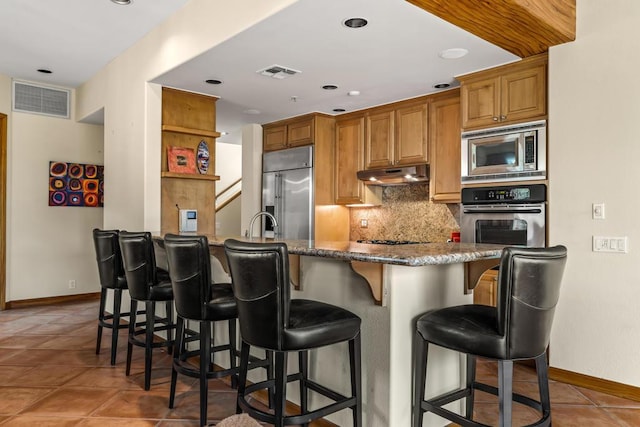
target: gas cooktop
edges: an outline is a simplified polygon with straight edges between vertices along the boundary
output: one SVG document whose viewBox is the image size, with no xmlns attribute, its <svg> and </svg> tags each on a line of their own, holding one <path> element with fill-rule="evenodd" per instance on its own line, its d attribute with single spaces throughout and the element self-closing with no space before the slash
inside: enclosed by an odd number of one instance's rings
<svg viewBox="0 0 640 427">
<path fill-rule="evenodd" d="M 426 242 L 421 242 L 405 240 L 381 240 L 373 239 L 375 240 L 370 240 L 360 239 L 362 240 L 357 240 L 358 243 L 372 244 L 393 245 L 398 245 L 415 244 L 424 243 Z"/>
</svg>

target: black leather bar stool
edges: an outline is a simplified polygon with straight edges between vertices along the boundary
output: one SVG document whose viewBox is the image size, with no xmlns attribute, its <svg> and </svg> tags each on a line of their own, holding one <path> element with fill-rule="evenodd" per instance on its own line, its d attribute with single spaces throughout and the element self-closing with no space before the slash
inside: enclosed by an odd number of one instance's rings
<svg viewBox="0 0 640 427">
<path fill-rule="evenodd" d="M 170 353 L 174 342 L 172 337 L 175 326 L 173 319 L 173 292 L 168 272 L 156 269 L 154 247 L 150 232 L 131 232 L 121 231 L 119 237 L 125 273 L 131 299 L 131 313 L 129 327 L 126 368 L 126 376 L 130 374 L 132 351 L 133 344 L 145 348 L 145 360 L 144 389 L 149 391 L 151 382 L 152 350 L 156 348 L 167 347 Z M 145 321 L 142 327 L 136 327 L 136 314 L 138 302 L 145 303 Z M 166 315 L 162 317 L 156 316 L 156 302 L 165 302 Z M 154 334 L 161 331 L 166 331 L 168 339 L 154 342 Z M 140 339 L 139 335 L 144 335 L 144 339 Z"/>
<path fill-rule="evenodd" d="M 547 350 L 555 308 L 558 301 L 561 282 L 568 252 L 563 245 L 550 248 L 506 248 L 502 255 L 498 280 L 498 300 L 497 307 L 473 304 L 433 310 L 422 315 L 417 321 L 414 343 L 414 380 L 413 427 L 422 427 L 424 412 L 432 412 L 464 427 L 485 425 L 473 420 L 474 390 L 481 390 L 499 396 L 499 426 L 511 426 L 512 400 L 531 407 L 541 412 L 541 419 L 531 426 L 551 426 L 551 409 L 548 384 Z M 426 366 L 429 343 L 467 354 L 467 370 L 466 387 L 425 400 Z M 514 360 L 535 359 L 541 401 L 535 400 L 513 392 L 512 387 Z M 497 388 L 475 381 L 476 356 L 498 360 L 499 383 Z M 446 404 L 466 397 L 466 418 L 442 407 Z"/>
<path fill-rule="evenodd" d="M 122 292 L 128 288 L 123 268 L 120 248 L 118 240 L 119 230 L 107 230 L 93 229 L 93 236 L 101 288 L 98 322 L 96 354 L 100 353 L 103 328 L 112 329 L 111 357 L 110 364 L 115 365 L 116 359 L 118 335 L 118 330 L 128 328 L 128 324 L 120 322 L 121 318 L 130 316 L 129 312 L 121 313 Z M 105 314 L 107 290 L 114 290 L 113 314 Z"/>
<path fill-rule="evenodd" d="M 208 379 L 232 375 L 232 385 L 235 385 L 238 370 L 236 362 L 237 353 L 236 344 L 237 337 L 236 329 L 237 308 L 232 289 L 230 284 L 211 284 L 210 255 L 208 241 L 205 236 L 183 236 L 167 234 L 164 239 L 177 314 L 177 335 L 174 349 L 169 407 L 173 408 L 178 373 L 200 379 L 200 425 L 206 425 L 207 410 Z M 228 321 L 229 343 L 215 346 L 212 335 L 214 321 Z M 187 329 L 185 321 L 198 321 L 200 329 L 198 334 L 200 343 L 199 350 L 187 350 L 186 341 L 193 339 L 193 332 Z M 230 367 L 226 369 L 214 370 L 213 357 L 218 351 L 229 351 Z M 199 369 L 194 369 L 194 365 L 187 361 L 199 356 Z M 252 367 L 269 367 L 268 360 L 261 363 L 255 363 Z"/>
<path fill-rule="evenodd" d="M 238 395 L 238 411 L 244 411 L 257 420 L 273 424 L 277 427 L 295 424 L 304 424 L 346 408 L 351 408 L 353 412 L 353 425 L 362 426 L 360 317 L 346 310 L 332 305 L 304 299 L 290 299 L 289 269 L 287 245 L 280 243 L 248 243 L 230 239 L 224 244 L 232 278 L 232 283 L 237 303 L 242 342 Z M 351 378 L 352 396 L 346 397 L 308 378 L 308 350 L 348 341 Z M 275 377 L 246 386 L 247 368 L 250 345 L 275 352 Z M 286 394 L 286 384 L 292 381 L 299 381 L 301 414 L 285 416 Z M 251 404 L 250 394 L 265 388 L 275 388 L 274 413 L 267 412 Z M 308 408 L 308 390 L 316 392 L 335 402 L 314 410 Z M 287 375 L 287 357 L 289 352 L 298 352 L 300 370 L 299 374 Z"/>
</svg>

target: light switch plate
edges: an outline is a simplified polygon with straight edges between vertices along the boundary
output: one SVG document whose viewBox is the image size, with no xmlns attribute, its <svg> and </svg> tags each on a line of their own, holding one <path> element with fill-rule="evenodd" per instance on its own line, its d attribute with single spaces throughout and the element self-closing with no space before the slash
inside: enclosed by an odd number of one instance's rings
<svg viewBox="0 0 640 427">
<path fill-rule="evenodd" d="M 595 203 L 593 204 L 592 205 L 592 217 L 593 219 L 597 219 L 604 220 L 605 218 L 605 204 L 603 203 Z"/>
<path fill-rule="evenodd" d="M 595 252 L 603 252 L 624 253 L 628 253 L 628 236 L 615 237 L 593 236 L 592 249 Z"/>
</svg>

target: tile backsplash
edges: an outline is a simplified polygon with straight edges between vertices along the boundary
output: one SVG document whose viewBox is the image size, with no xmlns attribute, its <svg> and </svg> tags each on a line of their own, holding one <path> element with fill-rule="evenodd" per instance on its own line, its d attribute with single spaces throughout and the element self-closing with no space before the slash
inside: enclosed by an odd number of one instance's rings
<svg viewBox="0 0 640 427">
<path fill-rule="evenodd" d="M 444 242 L 451 237 L 451 231 L 459 231 L 459 205 L 434 203 L 429 200 L 429 184 L 411 184 L 413 185 L 390 186 L 384 187 L 381 206 L 366 208 L 350 208 L 350 240 L 371 239 L 408 240 L 426 242 Z M 367 228 L 361 228 L 361 219 L 366 219 L 368 224 Z"/>
</svg>

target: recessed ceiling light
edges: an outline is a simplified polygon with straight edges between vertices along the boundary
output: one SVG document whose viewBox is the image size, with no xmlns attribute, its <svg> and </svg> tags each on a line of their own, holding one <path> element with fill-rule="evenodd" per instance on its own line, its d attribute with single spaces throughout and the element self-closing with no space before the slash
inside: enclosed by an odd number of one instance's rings
<svg viewBox="0 0 640 427">
<path fill-rule="evenodd" d="M 48 69 L 39 69 L 37 70 L 39 73 L 48 74 L 52 74 L 52 71 Z"/>
<path fill-rule="evenodd" d="M 343 25 L 349 28 L 360 28 L 366 26 L 368 23 L 367 19 L 355 17 L 357 18 L 350 18 L 343 21 Z"/>
<path fill-rule="evenodd" d="M 458 59 L 463 57 L 467 55 L 468 54 L 468 50 L 463 48 L 450 48 L 452 49 L 447 49 L 442 51 L 439 53 L 439 57 L 443 59 Z"/>
<path fill-rule="evenodd" d="M 243 113 L 253 115 L 257 115 L 261 114 L 260 110 L 254 109 L 247 109 L 243 111 Z"/>
<path fill-rule="evenodd" d="M 221 136 L 225 136 L 229 134 L 229 132 L 225 131 L 221 131 L 219 132 Z"/>
<path fill-rule="evenodd" d="M 335 108 L 331 111 L 336 112 L 344 112 L 347 111 L 343 108 Z"/>
<path fill-rule="evenodd" d="M 322 89 L 327 90 L 334 90 L 338 88 L 338 86 L 336 85 L 328 84 L 330 85 L 326 85 L 322 86 Z"/>
<path fill-rule="evenodd" d="M 130 5 L 132 2 L 132 0 L 110 0 L 114 3 L 120 5 Z"/>
<path fill-rule="evenodd" d="M 209 84 L 216 85 L 222 84 L 222 81 L 217 79 L 208 79 L 204 81 Z"/>
<path fill-rule="evenodd" d="M 360 91 L 356 90 L 352 90 L 348 92 L 348 95 L 351 96 L 358 96 L 360 95 Z"/>
<path fill-rule="evenodd" d="M 440 84 L 435 84 L 433 87 L 437 89 L 442 89 L 450 87 L 450 84 L 448 83 L 438 83 Z"/>
</svg>

